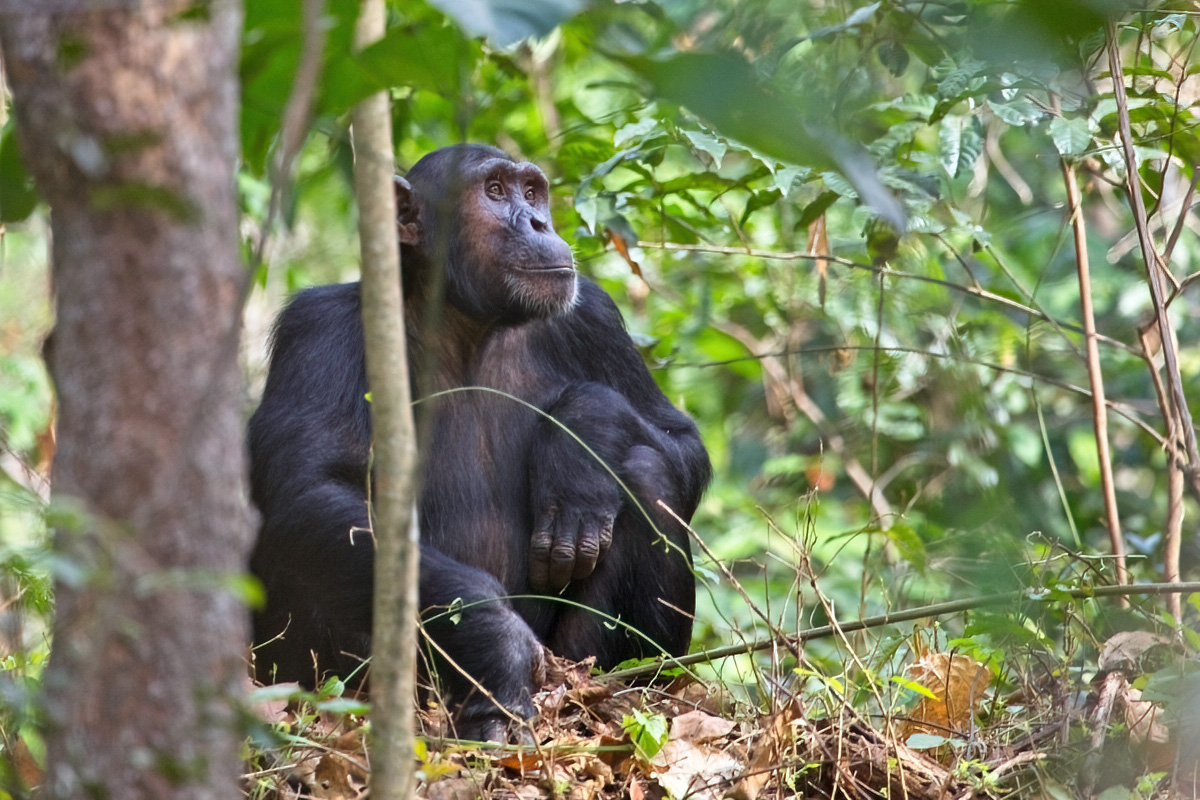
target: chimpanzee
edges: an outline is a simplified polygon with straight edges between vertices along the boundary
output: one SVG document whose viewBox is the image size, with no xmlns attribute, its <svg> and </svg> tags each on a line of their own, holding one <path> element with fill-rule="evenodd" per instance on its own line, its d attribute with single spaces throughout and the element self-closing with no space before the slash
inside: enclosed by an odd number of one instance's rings
<svg viewBox="0 0 1200 800">
<path fill-rule="evenodd" d="M 547 180 L 538 168 L 485 145 L 458 145 L 428 154 L 396 183 L 410 364 L 422 414 L 419 595 L 429 636 L 474 682 L 443 662 L 438 678 L 457 709 L 456 731 L 466 738 L 502 738 L 507 717 L 474 683 L 514 714 L 531 716 L 530 692 L 543 661 L 542 644 L 570 659 L 595 656 L 601 666 L 661 652 L 680 654 L 689 646 L 695 593 L 686 531 L 656 504 L 659 500 L 689 520 L 710 477 L 710 463 L 693 422 L 673 407 L 655 385 L 608 294 L 576 273 L 572 252 L 551 226 Z M 371 428 L 358 283 L 313 288 L 296 295 L 276 323 L 269 371 L 261 404 L 249 423 L 252 496 L 263 518 L 250 569 L 264 584 L 267 605 L 253 616 L 257 676 L 264 681 L 296 681 L 310 687 L 327 675 L 360 675 L 371 644 L 373 547 L 367 511 Z M 592 456 L 563 426 L 591 448 Z"/>
</svg>

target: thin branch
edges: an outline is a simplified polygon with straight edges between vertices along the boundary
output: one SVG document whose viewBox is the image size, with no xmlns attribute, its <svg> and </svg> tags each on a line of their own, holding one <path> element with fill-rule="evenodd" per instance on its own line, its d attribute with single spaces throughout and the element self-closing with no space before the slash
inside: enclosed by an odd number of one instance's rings
<svg viewBox="0 0 1200 800">
<path fill-rule="evenodd" d="M 411 704 L 415 689 L 417 641 L 418 527 L 415 502 L 417 459 L 400 276 L 400 258 L 393 179 L 395 170 L 389 96 L 381 90 L 358 103 L 352 111 L 355 192 L 359 209 L 359 233 L 362 263 L 362 314 L 367 381 L 371 389 L 372 460 L 371 525 L 375 537 L 371 691 L 373 706 L 371 738 L 371 797 L 375 800 L 408 800 L 414 785 L 414 722 Z M 360 50 L 383 37 L 385 30 L 385 0 L 363 0 L 355 32 L 355 45 Z"/>
<path fill-rule="evenodd" d="M 1184 473 L 1175 445 L 1168 450 L 1168 507 L 1167 516 L 1164 526 L 1164 580 L 1171 582 L 1178 581 L 1180 576 L 1180 558 L 1182 539 L 1182 527 L 1184 516 L 1183 494 L 1184 486 Z M 1178 624 L 1182 624 L 1182 604 L 1179 595 L 1168 596 L 1168 609 Z M 1173 438 L 1173 446 L 1177 443 Z"/>
<path fill-rule="evenodd" d="M 27 464 L 14 452 L 5 445 L 0 444 L 0 474 L 2 474 L 30 495 L 37 498 L 44 505 L 49 502 L 50 494 L 50 482 L 33 468 Z"/>
<path fill-rule="evenodd" d="M 1162 257 L 1165 264 L 1169 265 L 1176 244 L 1187 221 L 1200 177 L 1200 170 L 1193 164 L 1193 173 L 1191 181 L 1180 204 L 1178 216 L 1166 243 Z M 1182 283 L 1175 290 L 1167 301 L 1168 306 L 1182 288 Z"/>
<path fill-rule="evenodd" d="M 1122 585 L 1128 581 L 1124 547 L 1115 492 L 1107 427 L 1107 412 L 1096 336 L 1093 306 L 1090 285 L 1090 274 L 1085 223 L 1082 211 L 1079 188 L 1073 168 L 1064 158 L 1059 160 L 1064 179 L 1074 238 L 1077 274 L 1080 290 L 1081 315 L 1085 331 L 1086 361 L 1092 395 L 1094 436 L 1097 450 L 1105 512 L 1117 583 Z"/>
<path fill-rule="evenodd" d="M 999 132 L 1003 129 L 1008 129 L 1008 126 L 989 125 L 985 139 L 985 148 L 991 162 L 996 168 L 998 173 L 1008 184 L 1023 205 L 1029 206 L 1033 201 L 1034 195 L 1028 184 L 1011 164 L 1004 155 L 999 144 Z"/>
<path fill-rule="evenodd" d="M 969 364 L 1042 383 L 1088 398 L 1092 396 L 1090 390 L 1058 379 L 1013 367 L 1008 367 L 959 354 L 935 352 L 923 349 L 891 345 L 879 348 L 883 352 L 907 353 Z M 829 346 L 806 347 L 767 352 L 753 352 L 748 356 L 704 362 L 673 362 L 672 367 L 706 368 L 731 364 L 752 360 L 757 361 L 770 357 L 780 358 L 792 355 L 847 351 L 870 350 L 875 348 L 870 345 L 833 345 Z M 1166 437 L 1140 418 L 1136 409 L 1124 403 L 1106 399 L 1105 404 L 1110 411 L 1124 418 L 1151 437 L 1161 446 L 1166 446 Z"/>
<path fill-rule="evenodd" d="M 262 263 L 267 243 L 275 224 L 284 193 L 289 183 L 293 164 L 307 137 L 309 120 L 320 75 L 326 38 L 326 28 L 323 23 L 325 0 L 302 0 L 302 48 L 293 83 L 292 90 L 283 111 L 280 130 L 270 176 L 271 190 L 268 207 L 253 253 L 250 266 L 252 272 Z"/>
<path fill-rule="evenodd" d="M 786 638 L 796 647 L 811 640 L 923 619 L 930 619 L 964 611 L 993 606 L 1029 602 L 1056 602 L 1064 598 L 1085 599 L 1139 595 L 1186 594 L 1200 591 L 1200 582 L 1151 583 L 1075 588 L 1055 588 L 1053 592 L 1041 589 L 1020 590 L 932 604 L 897 612 L 891 612 L 842 623 L 837 622 L 808 629 Z M 615 680 L 626 681 L 658 673 L 665 668 L 687 667 L 699 663 L 707 663 L 720 658 L 754 653 L 779 646 L 774 638 L 762 638 L 742 644 L 715 648 L 674 658 L 661 658 L 645 664 L 608 673 L 607 677 Z"/>
<path fill-rule="evenodd" d="M 1163 572 L 1165 581 L 1179 580 L 1179 562 L 1181 550 L 1183 513 L 1182 492 L 1184 483 L 1183 456 L 1178 417 L 1174 412 L 1154 359 L 1157 348 L 1152 339 L 1152 334 L 1157 336 L 1157 327 L 1153 322 L 1139 328 L 1139 336 L 1147 368 L 1150 374 L 1160 412 L 1167 423 L 1167 437 L 1163 444 L 1167 455 L 1168 505 L 1164 530 L 1164 559 Z M 1181 604 L 1177 596 L 1172 596 L 1168 602 L 1168 608 L 1178 621 L 1181 611 Z M 1193 475 L 1193 487 L 1200 497 L 1200 486 Z"/>
<path fill-rule="evenodd" d="M 776 638 L 782 639 L 786 636 L 762 609 L 761 610 L 734 574 L 719 558 L 695 530 L 667 504 L 663 500 L 659 499 L 656 504 L 675 520 L 691 537 L 710 560 L 721 572 L 729 583 L 741 597 L 751 611 L 763 622 Z M 791 655 L 799 657 L 799 652 L 792 648 Z"/>
<path fill-rule="evenodd" d="M 954 291 L 982 298 L 1078 334 L 1083 334 L 1082 327 L 1057 321 L 1037 309 L 981 288 L 966 286 L 942 279 L 858 262 L 839 256 L 793 251 L 779 252 L 744 248 L 682 243 L 639 241 L 636 246 L 648 249 L 659 249 L 673 251 L 710 253 L 720 255 L 733 255 L 771 260 L 796 261 L 822 261 L 871 272 L 877 274 L 885 272 L 890 276 L 933 284 Z M 1097 341 L 1138 356 L 1137 350 L 1124 342 L 1097 333 Z"/>
<path fill-rule="evenodd" d="M 1160 284 L 1159 259 L 1150 236 L 1146 212 L 1138 181 L 1138 166 L 1131 129 L 1116 24 L 1109 24 L 1107 50 L 1118 114 L 1119 129 L 1126 170 L 1126 188 L 1133 212 L 1147 275 L 1147 279 L 1159 329 L 1167 380 L 1176 412 L 1179 416 L 1189 462 L 1186 470 L 1194 474 L 1200 467 L 1200 456 L 1190 411 L 1187 405 L 1170 321 Z"/>
</svg>

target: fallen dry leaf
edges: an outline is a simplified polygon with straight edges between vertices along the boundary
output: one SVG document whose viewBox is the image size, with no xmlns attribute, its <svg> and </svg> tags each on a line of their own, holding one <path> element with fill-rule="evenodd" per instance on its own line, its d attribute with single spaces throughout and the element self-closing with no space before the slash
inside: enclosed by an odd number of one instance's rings
<svg viewBox="0 0 1200 800">
<path fill-rule="evenodd" d="M 721 800 L 738 775 L 745 771 L 744 765 L 726 752 L 715 748 L 685 741 L 671 740 L 651 760 L 655 780 L 675 798 L 687 797 L 691 800 Z"/>
<path fill-rule="evenodd" d="M 330 753 L 321 758 L 314 769 L 311 787 L 312 797 L 327 800 L 358 800 L 363 794 L 366 784 L 366 775 L 352 761 L 337 753 Z"/>
<path fill-rule="evenodd" d="M 967 655 L 953 652 L 928 653 L 906 669 L 907 676 L 933 694 L 932 698 L 923 696 L 899 728 L 900 739 L 904 740 L 914 733 L 926 733 L 939 736 L 946 736 L 969 729 L 986 690 L 994 676 L 990 668 Z"/>
<path fill-rule="evenodd" d="M 1124 701 L 1124 713 L 1125 721 L 1131 740 L 1139 744 L 1152 744 L 1163 745 L 1167 743 L 1170 737 L 1168 729 L 1162 722 L 1164 710 L 1153 702 L 1142 700 L 1140 690 L 1129 686 L 1126 690 Z"/>
<path fill-rule="evenodd" d="M 1157 647 L 1170 647 L 1173 641 L 1168 637 L 1147 631 L 1123 631 L 1115 634 L 1103 643 L 1098 656 L 1098 667 L 1105 671 L 1119 669 L 1127 671 L 1134 675 L 1139 674 L 1143 671 L 1141 662 L 1148 652 Z"/>
<path fill-rule="evenodd" d="M 426 796 L 430 800 L 475 800 L 479 797 L 480 785 L 479 780 L 467 778 L 445 778 L 429 785 Z"/>
<path fill-rule="evenodd" d="M 797 732 L 792 722 L 803 717 L 803 713 L 798 703 L 790 703 L 777 713 L 764 720 L 759 728 L 764 732 L 756 738 L 749 749 L 751 760 L 746 774 L 735 785 L 728 795 L 735 800 L 754 800 L 772 775 L 771 767 L 783 762 L 783 754 L 791 749 Z"/>
<path fill-rule="evenodd" d="M 671 722 L 670 739 L 698 743 L 710 741 L 724 737 L 730 733 L 737 725 L 734 721 L 720 718 L 701 711 L 697 710 L 686 713 L 674 718 Z"/>
</svg>

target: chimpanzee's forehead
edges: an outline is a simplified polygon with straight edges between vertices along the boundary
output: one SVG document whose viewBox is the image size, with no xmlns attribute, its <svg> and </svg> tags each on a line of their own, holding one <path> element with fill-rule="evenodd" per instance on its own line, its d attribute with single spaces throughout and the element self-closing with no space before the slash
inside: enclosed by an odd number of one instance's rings
<svg viewBox="0 0 1200 800">
<path fill-rule="evenodd" d="M 493 176 L 506 176 L 527 177 L 542 176 L 541 170 L 535 165 L 529 162 L 516 162 L 509 159 L 497 158 L 488 158 L 480 161 L 465 170 L 464 178 L 469 182 Z"/>
</svg>

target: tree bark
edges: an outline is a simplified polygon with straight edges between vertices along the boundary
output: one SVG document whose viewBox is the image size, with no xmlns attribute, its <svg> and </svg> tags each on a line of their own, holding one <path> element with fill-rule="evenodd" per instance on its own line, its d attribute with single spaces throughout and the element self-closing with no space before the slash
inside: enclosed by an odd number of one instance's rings
<svg viewBox="0 0 1200 800">
<path fill-rule="evenodd" d="M 249 549 L 251 525 L 246 502 L 238 348 L 241 300 L 247 276 L 239 260 L 234 174 L 237 151 L 236 57 L 242 11 L 238 0 L 120 3 L 59 0 L 51 4 L 0 5 L 0 39 L 27 163 L 51 211 L 57 321 L 46 351 L 59 402 L 51 513 L 59 565 L 52 656 L 44 681 L 47 727 L 46 797 L 229 798 L 240 795 L 236 709 L 245 673 L 246 614 L 234 588 Z"/>
<path fill-rule="evenodd" d="M 415 429 L 412 413 L 401 284 L 397 215 L 393 185 L 394 166 L 390 105 L 386 92 L 379 92 L 354 108 L 352 119 L 362 267 L 363 317 L 368 381 L 372 395 L 373 480 L 372 519 L 375 542 L 375 568 L 371 672 L 372 726 L 372 762 L 371 795 L 378 800 L 406 800 L 411 796 L 415 765 L 413 700 L 415 687 L 418 566 L 417 520 L 414 507 L 417 461 Z M 385 34 L 384 0 L 363 0 L 356 35 L 357 47 L 365 47 Z"/>
</svg>

